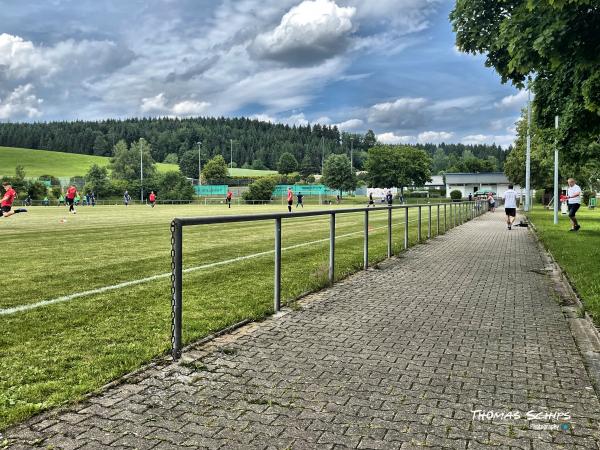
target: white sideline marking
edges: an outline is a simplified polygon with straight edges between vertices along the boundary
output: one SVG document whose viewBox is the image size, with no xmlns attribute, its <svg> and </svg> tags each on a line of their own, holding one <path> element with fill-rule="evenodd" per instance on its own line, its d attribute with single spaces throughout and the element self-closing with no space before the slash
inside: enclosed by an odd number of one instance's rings
<svg viewBox="0 0 600 450">
<path fill-rule="evenodd" d="M 58 303 L 67 302 L 78 298 L 85 297 L 123 288 L 137 285 L 161 279 L 171 277 L 170 272 L 125 282 L 59 297 L 53 299 L 41 301 L 37 303 L 22 305 L 4 309 L 0 309 L 0 316 L 11 315 L 16 313 L 30 310 Z M 206 264 L 185 269 L 181 272 L 186 273 L 193 272 L 222 265 L 255 258 L 274 253 L 274 250 L 270 250 L 217 262 Z M 282 251 L 290 250 L 323 242 L 329 241 L 329 238 L 324 238 L 287 247 L 283 247 Z M 336 235 L 336 239 L 347 237 L 358 234 L 362 234 L 364 230 L 340 235 Z M 387 228 L 387 224 L 383 226 L 371 228 L 370 231 L 385 228 Z M 414 219 L 409 221 L 410 223 L 418 219 Z"/>
</svg>

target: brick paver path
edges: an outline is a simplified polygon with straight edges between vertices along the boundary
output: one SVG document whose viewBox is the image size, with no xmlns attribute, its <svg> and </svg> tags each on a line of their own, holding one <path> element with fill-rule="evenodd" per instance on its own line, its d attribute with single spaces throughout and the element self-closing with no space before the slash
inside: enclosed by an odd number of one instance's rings
<svg viewBox="0 0 600 450">
<path fill-rule="evenodd" d="M 600 449 L 600 406 L 569 328 L 543 269 L 544 260 L 531 233 L 526 229 L 505 230 L 500 212 L 470 222 L 383 264 L 381 268 L 357 274 L 332 288 L 308 297 L 300 310 L 244 328 L 188 353 L 188 363 L 158 365 L 86 402 L 67 411 L 41 416 L 8 431 L 6 438 L 17 448 L 43 447 L 56 449 L 127 448 L 151 449 L 228 448 L 452 448 L 563 448 Z M 572 418 L 562 421 L 513 419 L 473 420 L 473 409 L 501 413 L 568 413 Z M 535 430 L 535 426 L 566 422 L 566 430 Z"/>
</svg>

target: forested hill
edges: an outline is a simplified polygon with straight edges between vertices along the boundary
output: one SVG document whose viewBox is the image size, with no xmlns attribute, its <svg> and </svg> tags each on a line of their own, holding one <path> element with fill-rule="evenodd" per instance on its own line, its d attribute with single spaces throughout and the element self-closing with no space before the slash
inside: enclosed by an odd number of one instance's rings
<svg viewBox="0 0 600 450">
<path fill-rule="evenodd" d="M 128 144 L 143 137 L 152 145 L 152 155 L 157 162 L 177 162 L 185 152 L 198 149 L 197 142 L 202 142 L 203 158 L 221 154 L 229 161 L 231 148 L 233 148 L 233 160 L 238 167 L 251 167 L 257 169 L 275 169 L 280 156 L 285 152 L 291 152 L 300 164 L 320 168 L 323 151 L 326 157 L 332 153 L 350 153 L 350 147 L 354 149 L 355 168 L 361 168 L 368 149 L 376 143 L 374 132 L 370 131 L 364 135 L 340 132 L 336 126 L 315 125 L 295 126 L 276 124 L 245 118 L 191 118 L 187 119 L 169 118 L 135 118 L 124 120 L 85 121 L 36 123 L 0 123 L 0 146 L 19 147 L 104 156 L 111 156 L 113 145 L 123 138 Z M 438 162 L 443 155 L 449 157 L 439 168 L 443 170 L 454 161 L 458 161 L 467 149 L 467 155 L 481 159 L 492 158 L 497 162 L 495 170 L 501 170 L 506 154 L 499 146 L 450 144 L 434 145 L 418 145 L 434 157 L 434 172 L 436 157 Z"/>
</svg>

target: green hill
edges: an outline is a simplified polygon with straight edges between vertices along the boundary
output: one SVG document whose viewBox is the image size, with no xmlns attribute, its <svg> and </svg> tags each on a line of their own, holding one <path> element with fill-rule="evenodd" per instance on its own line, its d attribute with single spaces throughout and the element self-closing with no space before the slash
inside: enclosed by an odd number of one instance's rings
<svg viewBox="0 0 600 450">
<path fill-rule="evenodd" d="M 0 147 L 0 177 L 14 175 L 16 166 L 21 164 L 25 169 L 26 177 L 38 177 L 42 175 L 50 175 L 60 178 L 66 178 L 85 175 L 92 165 L 108 166 L 110 158 L 97 156 L 41 150 L 7 147 Z M 260 176 L 274 174 L 278 172 L 230 168 L 230 176 Z M 161 172 L 180 169 L 174 164 L 157 163 L 157 169 Z"/>
</svg>

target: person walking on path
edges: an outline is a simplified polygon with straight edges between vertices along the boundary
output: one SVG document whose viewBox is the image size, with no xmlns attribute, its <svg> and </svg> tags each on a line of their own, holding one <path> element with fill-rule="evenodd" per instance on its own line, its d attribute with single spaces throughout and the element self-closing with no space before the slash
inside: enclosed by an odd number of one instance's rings
<svg viewBox="0 0 600 450">
<path fill-rule="evenodd" d="M 296 207 L 297 209 L 299 205 L 300 206 L 303 208 L 303 193 L 302 195 L 300 191 L 297 195 L 297 202 Z"/>
<path fill-rule="evenodd" d="M 493 213 L 494 211 L 495 213 L 495 200 L 493 195 L 490 191 L 487 196 L 488 210 Z"/>
<path fill-rule="evenodd" d="M 294 195 L 292 190 L 291 187 L 288 187 L 287 196 L 288 210 L 291 214 L 292 210 L 293 200 Z"/>
<path fill-rule="evenodd" d="M 568 215 L 572 225 L 571 229 L 568 231 L 574 232 L 578 231 L 580 227 L 576 218 L 576 213 L 579 208 L 581 204 L 581 188 L 578 186 L 573 178 L 569 178 L 568 180 L 567 201 L 569 214 Z"/>
<path fill-rule="evenodd" d="M 504 201 L 505 211 L 507 218 L 507 222 L 508 230 L 511 230 L 516 216 L 517 200 L 517 193 L 513 189 L 513 184 L 508 184 L 508 190 L 504 192 L 503 199 Z"/>
<path fill-rule="evenodd" d="M 72 185 L 68 187 L 67 192 L 65 198 L 66 202 L 69 206 L 69 211 L 76 215 L 76 211 L 74 206 L 76 197 L 80 196 L 79 195 L 77 188 L 73 185 Z"/>
</svg>

